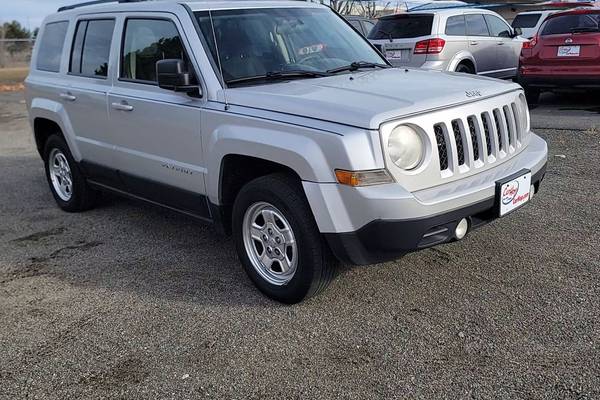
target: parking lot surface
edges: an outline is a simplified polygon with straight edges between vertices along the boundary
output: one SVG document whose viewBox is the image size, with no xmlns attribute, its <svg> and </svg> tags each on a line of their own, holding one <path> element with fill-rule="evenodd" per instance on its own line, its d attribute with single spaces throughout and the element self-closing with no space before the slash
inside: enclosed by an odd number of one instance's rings
<svg viewBox="0 0 600 400">
<path fill-rule="evenodd" d="M 66 214 L 57 208 L 45 181 L 42 162 L 34 149 L 21 92 L 0 94 L 0 399 L 40 398 L 49 399 L 137 398 L 160 399 L 214 398 L 218 399 L 403 398 L 446 398 L 591 399 L 600 397 L 600 179 L 600 114 L 591 106 L 599 100 L 547 95 L 533 112 L 532 125 L 549 143 L 548 171 L 542 189 L 529 206 L 470 234 L 462 241 L 407 255 L 398 261 L 367 267 L 345 267 L 326 293 L 296 306 L 279 305 L 260 295 L 240 268 L 231 239 L 219 237 L 211 228 L 165 210 L 114 197 L 106 197 L 98 208 L 82 214 Z"/>
</svg>

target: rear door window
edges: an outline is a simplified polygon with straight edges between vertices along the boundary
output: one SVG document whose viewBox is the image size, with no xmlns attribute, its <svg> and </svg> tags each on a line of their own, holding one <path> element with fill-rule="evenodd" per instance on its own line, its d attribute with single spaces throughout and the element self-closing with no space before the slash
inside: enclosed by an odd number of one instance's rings
<svg viewBox="0 0 600 400">
<path fill-rule="evenodd" d="M 107 77 L 110 51 L 115 22 L 112 20 L 86 20 L 78 22 L 71 56 L 69 72 L 73 74 L 91 77 Z"/>
<path fill-rule="evenodd" d="M 503 21 L 499 18 L 493 15 L 489 15 L 485 14 L 485 19 L 487 23 L 489 31 L 491 36 L 496 37 L 504 37 L 506 38 L 511 36 L 511 30 L 509 26 Z"/>
<path fill-rule="evenodd" d="M 489 36 L 488 28 L 484 18 L 482 14 L 469 14 L 465 16 L 467 36 Z"/>
<path fill-rule="evenodd" d="M 466 34 L 465 18 L 463 14 L 458 16 L 453 16 L 448 18 L 446 23 L 446 27 L 445 34 L 452 36 L 465 36 Z"/>
<path fill-rule="evenodd" d="M 600 14 L 574 14 L 570 15 L 567 15 L 555 17 L 548 20 L 547 21 L 542 31 L 542 35 L 566 34 L 576 32 L 584 32 L 588 31 L 592 32 L 599 31 Z"/>
<path fill-rule="evenodd" d="M 69 22 L 66 21 L 62 22 L 56 22 L 47 24 L 44 29 L 40 42 L 37 58 L 36 68 L 39 70 L 53 72 L 59 72 L 60 68 L 60 64 L 68 26 Z"/>
<path fill-rule="evenodd" d="M 376 25 L 371 31 L 369 35 L 369 39 L 395 39 L 412 38 L 431 35 L 434 15 L 430 14 L 413 15 L 405 14 L 403 15 L 395 15 L 391 17 L 386 17 L 380 18 Z"/>
<path fill-rule="evenodd" d="M 516 16 L 512 23 L 512 28 L 534 28 L 537 24 L 540 18 L 541 18 L 541 14 L 522 14 Z"/>
</svg>

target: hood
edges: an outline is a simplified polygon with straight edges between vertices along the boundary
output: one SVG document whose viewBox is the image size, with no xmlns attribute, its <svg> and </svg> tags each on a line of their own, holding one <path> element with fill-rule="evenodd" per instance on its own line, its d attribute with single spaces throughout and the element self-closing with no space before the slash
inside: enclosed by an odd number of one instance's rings
<svg viewBox="0 0 600 400">
<path fill-rule="evenodd" d="M 470 75 L 414 69 L 402 69 L 390 68 L 318 78 L 311 78 L 277 83 L 227 89 L 227 100 L 231 104 L 302 116 L 367 129 L 378 129 L 382 122 L 403 117 L 408 115 L 477 100 L 520 88 L 512 82 Z"/>
</svg>

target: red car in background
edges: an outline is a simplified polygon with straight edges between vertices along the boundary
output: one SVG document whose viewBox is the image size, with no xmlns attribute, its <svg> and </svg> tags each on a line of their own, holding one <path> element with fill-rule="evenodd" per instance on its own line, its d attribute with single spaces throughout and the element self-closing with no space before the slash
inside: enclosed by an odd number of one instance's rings
<svg viewBox="0 0 600 400">
<path fill-rule="evenodd" d="M 519 61 L 518 80 L 525 90 L 529 103 L 537 103 L 541 91 L 563 88 L 572 89 L 585 89 L 600 88 L 600 8 L 586 8 L 566 11 L 550 15 L 540 28 L 537 35 L 523 45 Z"/>
</svg>

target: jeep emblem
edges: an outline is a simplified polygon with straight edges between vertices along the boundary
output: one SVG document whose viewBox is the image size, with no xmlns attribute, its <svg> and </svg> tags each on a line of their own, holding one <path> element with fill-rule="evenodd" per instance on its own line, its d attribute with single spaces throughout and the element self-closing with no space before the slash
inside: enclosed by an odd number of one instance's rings
<svg viewBox="0 0 600 400">
<path fill-rule="evenodd" d="M 480 97 L 482 96 L 480 92 L 481 91 L 476 90 L 473 90 L 469 91 L 465 91 L 466 97 L 470 98 L 473 97 Z"/>
</svg>

